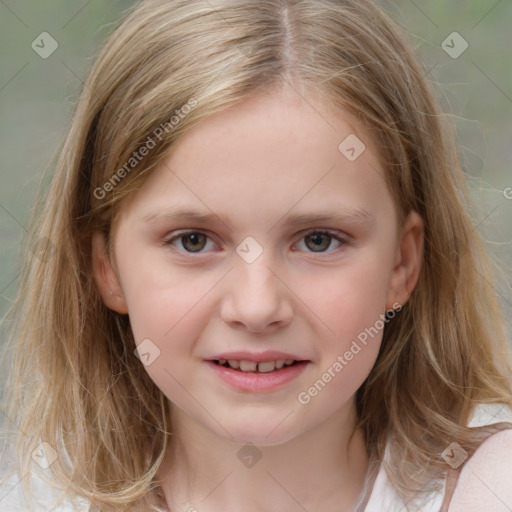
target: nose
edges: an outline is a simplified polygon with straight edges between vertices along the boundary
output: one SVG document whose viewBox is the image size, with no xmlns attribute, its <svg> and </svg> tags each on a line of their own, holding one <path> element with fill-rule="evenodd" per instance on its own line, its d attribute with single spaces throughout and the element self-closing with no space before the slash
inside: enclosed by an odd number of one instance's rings
<svg viewBox="0 0 512 512">
<path fill-rule="evenodd" d="M 286 281 L 277 269 L 275 270 L 270 267 L 270 261 L 262 255 L 256 261 L 249 263 L 241 259 L 235 263 L 235 268 L 229 274 L 224 284 L 225 288 L 220 311 L 221 319 L 232 327 L 238 329 L 244 329 L 252 333 L 270 333 L 289 324 L 293 315 L 293 294 L 285 284 Z"/>
</svg>

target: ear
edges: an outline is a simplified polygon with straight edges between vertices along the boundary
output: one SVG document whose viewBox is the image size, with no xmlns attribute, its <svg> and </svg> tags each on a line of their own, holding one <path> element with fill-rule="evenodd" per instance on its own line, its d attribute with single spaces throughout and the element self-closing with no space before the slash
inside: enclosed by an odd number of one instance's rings
<svg viewBox="0 0 512 512">
<path fill-rule="evenodd" d="M 128 314 L 128 309 L 124 295 L 120 286 L 118 278 L 112 267 L 107 249 L 106 234 L 102 231 L 95 231 L 92 236 L 92 263 L 94 280 L 104 303 L 108 308 L 122 314 Z"/>
<path fill-rule="evenodd" d="M 386 309 L 396 309 L 397 304 L 403 306 L 409 298 L 417 283 L 422 265 L 424 241 L 424 222 L 420 215 L 415 211 L 411 211 L 405 222 L 397 250 L 396 258 L 389 285 L 386 305 Z"/>
</svg>

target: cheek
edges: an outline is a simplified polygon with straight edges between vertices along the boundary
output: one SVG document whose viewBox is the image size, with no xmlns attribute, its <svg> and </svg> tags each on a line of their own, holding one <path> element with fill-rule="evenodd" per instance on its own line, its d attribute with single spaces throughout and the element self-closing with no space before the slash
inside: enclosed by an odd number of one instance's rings
<svg viewBox="0 0 512 512">
<path fill-rule="evenodd" d="M 190 398 L 186 390 L 189 370 L 188 365 L 194 355 L 194 341 L 198 339 L 209 317 L 205 309 L 207 302 L 204 298 L 212 288 L 216 280 L 215 276 L 193 279 L 186 270 L 175 269 L 171 272 L 161 263 L 148 257 L 142 258 L 136 257 L 132 254 L 129 260 L 118 263 L 123 280 L 123 291 L 127 302 L 132 332 L 146 371 L 153 381 L 169 399 L 178 405 L 183 405 L 189 402 Z"/>
<path fill-rule="evenodd" d="M 309 417 L 325 417 L 335 413 L 339 408 L 352 400 L 354 395 L 369 375 L 376 361 L 380 348 L 385 321 L 383 313 L 384 299 L 379 300 L 368 296 L 358 282 L 355 291 L 343 296 L 334 294 L 333 299 L 326 311 L 325 321 L 336 334 L 330 334 L 318 338 L 318 348 L 319 358 L 314 370 L 314 374 L 299 392 L 296 398 L 300 404 L 306 406 Z"/>
<path fill-rule="evenodd" d="M 186 409 L 192 406 L 188 389 L 190 385 L 190 366 L 193 362 L 195 342 L 198 338 L 203 327 L 205 313 L 198 302 L 202 294 L 177 294 L 174 286 L 167 289 L 157 287 L 146 293 L 141 293 L 131 300 L 129 305 L 130 323 L 140 356 L 146 371 L 157 387 L 175 404 Z"/>
<path fill-rule="evenodd" d="M 360 252 L 357 262 L 353 261 L 335 271 L 331 270 L 322 277 L 317 276 L 309 282 L 303 293 L 308 295 L 308 305 L 320 318 L 324 327 L 317 337 L 319 359 L 315 369 L 315 377 L 308 383 L 308 387 L 301 390 L 303 394 L 298 396 L 299 403 L 303 404 L 316 402 L 311 408 L 323 407 L 333 412 L 342 404 L 349 400 L 368 376 L 377 358 L 386 321 L 384 317 L 391 263 L 370 254 L 364 255 Z"/>
<path fill-rule="evenodd" d="M 154 256 L 154 251 L 146 251 L 143 255 L 132 254 L 124 261 L 119 263 L 120 274 L 124 277 L 122 282 L 124 295 L 126 300 L 133 332 L 137 342 L 144 338 L 152 336 L 156 339 L 162 340 L 168 337 L 179 323 L 186 321 L 190 313 L 194 311 L 212 284 L 208 278 L 200 279 L 194 278 L 187 269 L 172 268 L 161 255 Z"/>
<path fill-rule="evenodd" d="M 325 328 L 323 339 L 329 341 L 329 345 L 341 349 L 361 332 L 375 325 L 385 311 L 391 267 L 371 254 L 360 253 L 349 261 L 335 269 L 328 269 L 325 273 L 317 274 L 302 285 L 301 297 L 307 297 L 307 305 L 317 314 Z"/>
</svg>

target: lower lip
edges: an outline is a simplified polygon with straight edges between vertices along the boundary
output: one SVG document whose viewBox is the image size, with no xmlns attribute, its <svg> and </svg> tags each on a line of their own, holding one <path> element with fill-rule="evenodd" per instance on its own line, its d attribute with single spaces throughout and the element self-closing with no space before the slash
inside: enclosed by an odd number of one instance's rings
<svg viewBox="0 0 512 512">
<path fill-rule="evenodd" d="M 291 381 L 304 371 L 309 362 L 303 361 L 276 371 L 266 373 L 248 372 L 243 372 L 231 369 L 217 364 L 212 361 L 206 361 L 220 379 L 237 389 L 250 392 L 258 392 L 271 391 Z"/>
</svg>

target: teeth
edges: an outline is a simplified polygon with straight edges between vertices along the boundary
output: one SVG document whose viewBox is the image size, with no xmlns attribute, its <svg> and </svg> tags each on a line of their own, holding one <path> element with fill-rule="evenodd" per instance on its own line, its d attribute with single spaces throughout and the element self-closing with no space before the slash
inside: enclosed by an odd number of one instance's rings
<svg viewBox="0 0 512 512">
<path fill-rule="evenodd" d="M 253 361 L 241 360 L 232 360 L 218 359 L 219 366 L 220 365 L 245 372 L 257 372 L 266 373 L 281 369 L 286 366 L 290 366 L 294 363 L 293 359 L 260 362 L 258 363 Z"/>
<path fill-rule="evenodd" d="M 251 361 L 240 360 L 240 370 L 245 372 L 254 371 L 256 370 L 258 363 Z"/>
<path fill-rule="evenodd" d="M 258 363 L 258 371 L 261 372 L 269 372 L 274 371 L 276 366 L 274 361 L 270 361 L 268 362 L 262 362 Z"/>
</svg>

